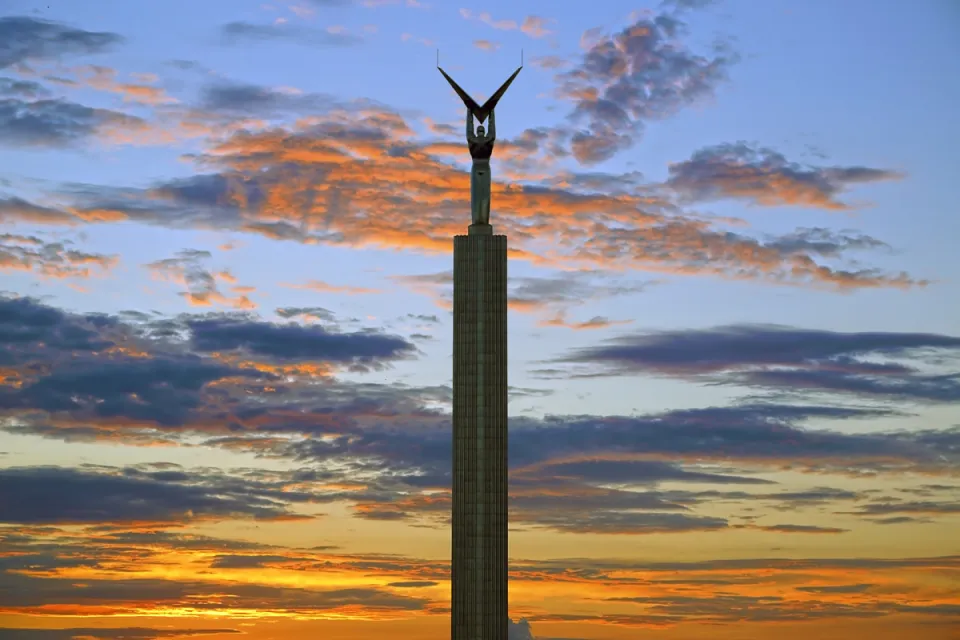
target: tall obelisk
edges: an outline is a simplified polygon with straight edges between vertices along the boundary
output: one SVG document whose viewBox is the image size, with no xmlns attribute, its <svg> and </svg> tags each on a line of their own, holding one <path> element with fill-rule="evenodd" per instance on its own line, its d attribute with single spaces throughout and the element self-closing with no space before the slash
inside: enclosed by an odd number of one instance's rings
<svg viewBox="0 0 960 640">
<path fill-rule="evenodd" d="M 505 235 L 493 235 L 491 226 L 471 226 L 467 235 L 457 235 L 454 240 L 453 420 L 452 613 L 452 640 L 506 640 L 508 625 L 508 574 L 507 371 L 507 239 Z"/>
<path fill-rule="evenodd" d="M 490 161 L 495 137 L 494 107 L 520 69 L 480 108 L 441 68 L 442 73 L 463 100 L 467 110 L 467 140 L 473 163 L 471 174 L 471 199 L 472 221 L 467 234 L 454 237 L 453 420 L 452 558 L 451 563 L 451 640 L 508 640 L 508 507 L 507 390 L 507 236 L 494 234 L 489 222 L 491 185 Z M 486 135 L 482 123 L 489 115 L 490 132 Z M 475 116 L 482 125 L 474 133 Z"/>
</svg>

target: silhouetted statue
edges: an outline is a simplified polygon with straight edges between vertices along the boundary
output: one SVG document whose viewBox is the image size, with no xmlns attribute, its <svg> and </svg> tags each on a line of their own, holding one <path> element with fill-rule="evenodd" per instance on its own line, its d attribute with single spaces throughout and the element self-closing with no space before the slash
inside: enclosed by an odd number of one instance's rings
<svg viewBox="0 0 960 640">
<path fill-rule="evenodd" d="M 522 68 L 522 64 L 482 106 L 477 104 L 448 74 L 438 67 L 441 73 L 462 100 L 467 109 L 466 119 L 466 131 L 468 147 L 473 161 L 471 175 L 471 199 L 472 225 L 484 226 L 489 224 L 491 201 L 491 180 L 490 159 L 493 152 L 495 136 L 494 108 Z M 488 116 L 490 121 L 490 130 L 488 135 L 482 125 Z M 474 116 L 481 124 L 474 133 Z"/>
<path fill-rule="evenodd" d="M 466 132 L 468 146 L 472 158 L 471 185 L 471 201 L 472 225 L 489 225 L 491 195 L 491 176 L 490 159 L 492 155 L 496 136 L 495 123 L 495 113 L 492 109 L 489 114 L 490 131 L 487 135 L 482 124 L 478 128 L 474 134 L 474 114 L 468 107 L 466 118 L 467 127 Z"/>
</svg>

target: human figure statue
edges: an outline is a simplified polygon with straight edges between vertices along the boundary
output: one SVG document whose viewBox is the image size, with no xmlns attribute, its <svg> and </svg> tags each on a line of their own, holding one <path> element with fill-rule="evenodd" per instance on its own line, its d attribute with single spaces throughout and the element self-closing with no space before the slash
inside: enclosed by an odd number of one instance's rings
<svg viewBox="0 0 960 640">
<path fill-rule="evenodd" d="M 489 225 L 491 198 L 491 176 L 490 161 L 493 151 L 496 133 L 495 128 L 495 115 L 492 109 L 489 114 L 490 132 L 486 133 L 482 124 L 474 131 L 474 114 L 468 107 L 466 118 L 466 131 L 467 141 L 472 160 L 471 183 L 471 201 L 472 225 Z"/>
<path fill-rule="evenodd" d="M 466 117 L 466 131 L 467 141 L 472 160 L 471 183 L 471 193 L 472 227 L 481 227 L 475 231 L 488 234 L 491 230 L 489 223 L 491 203 L 491 180 L 490 159 L 493 152 L 495 137 L 494 109 L 510 85 L 522 69 L 522 55 L 521 65 L 481 107 L 438 65 L 438 69 L 463 102 L 467 110 Z M 490 121 L 488 135 L 482 125 L 488 117 Z M 474 133 L 474 117 L 481 123 Z"/>
</svg>

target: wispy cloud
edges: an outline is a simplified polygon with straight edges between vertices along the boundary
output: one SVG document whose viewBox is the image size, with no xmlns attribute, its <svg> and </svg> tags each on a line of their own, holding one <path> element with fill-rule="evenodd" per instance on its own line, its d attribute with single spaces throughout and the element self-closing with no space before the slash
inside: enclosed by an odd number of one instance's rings
<svg viewBox="0 0 960 640">
<path fill-rule="evenodd" d="M 184 286 L 187 290 L 180 293 L 190 305 L 197 306 L 223 305 L 235 309 L 254 309 L 257 305 L 248 297 L 253 291 L 252 287 L 238 285 L 234 276 L 228 270 L 211 271 L 204 266 L 206 261 L 213 257 L 209 251 L 186 249 L 179 252 L 175 257 L 163 259 L 144 265 L 156 278 L 173 282 Z M 221 292 L 220 285 L 227 285 L 235 295 L 231 296 Z"/>
<path fill-rule="evenodd" d="M 459 13 L 464 19 L 479 21 L 494 29 L 507 31 L 518 30 L 532 38 L 542 38 L 554 32 L 546 28 L 556 20 L 535 15 L 527 15 L 521 23 L 507 19 L 495 20 L 489 12 L 476 13 L 469 9 L 461 8 Z"/>
<path fill-rule="evenodd" d="M 574 108 L 569 117 L 574 124 L 586 123 L 586 128 L 578 130 L 571 138 L 573 155 L 583 164 L 599 163 L 636 144 L 642 137 L 646 123 L 670 117 L 690 105 L 713 97 L 717 88 L 726 80 L 729 69 L 737 60 L 737 55 L 727 48 L 718 48 L 710 57 L 693 53 L 678 38 L 685 33 L 686 25 L 676 14 L 663 13 L 650 17 L 642 17 L 616 34 L 606 35 L 596 29 L 585 32 L 583 42 L 586 51 L 573 67 L 557 74 L 557 97 L 573 103 Z"/>
<path fill-rule="evenodd" d="M 960 402 L 960 337 L 932 334 L 866 332 L 854 333 L 808 330 L 782 326 L 739 325 L 700 330 L 680 330 L 622 336 L 596 346 L 576 350 L 560 360 L 585 365 L 585 371 L 568 371 L 569 375 L 621 375 L 635 373 L 675 376 L 705 383 L 739 385 L 782 392 L 839 394 L 868 399 L 906 400 L 933 402 Z"/>
<path fill-rule="evenodd" d="M 87 31 L 60 23 L 28 16 L 0 16 L 0 69 L 41 60 L 55 60 L 66 55 L 77 55 L 101 53 L 122 42 L 123 38 L 116 33 Z"/>
<path fill-rule="evenodd" d="M 15 270 L 32 272 L 45 277 L 60 278 L 86 278 L 109 271 L 119 263 L 119 256 L 84 252 L 70 247 L 71 241 L 48 242 L 34 235 L 0 234 L 0 270 Z"/>
<path fill-rule="evenodd" d="M 107 109 L 93 108 L 61 99 L 43 99 L 27 101 L 16 98 L 0 99 L 0 137 L 9 145 L 28 147 L 67 147 L 94 138 L 126 140 L 146 134 L 150 130 L 147 122 L 142 118 Z"/>
<path fill-rule="evenodd" d="M 848 210 L 851 206 L 835 199 L 842 191 L 858 184 L 903 178 L 902 174 L 893 171 L 859 166 L 841 167 L 827 167 L 805 166 L 789 161 L 781 154 L 766 148 L 758 148 L 743 142 L 708 147 L 695 152 L 689 160 L 670 165 L 667 185 L 687 200 L 698 201 L 727 198 L 742 199 L 761 206 L 791 205 L 837 210 Z"/>
<path fill-rule="evenodd" d="M 325 29 L 314 28 L 286 23 L 257 24 L 239 21 L 226 24 L 221 28 L 221 35 L 224 43 L 231 45 L 241 44 L 246 42 L 285 41 L 302 45 L 321 48 L 354 46 L 364 42 L 362 37 L 335 27 L 329 27 Z"/>
</svg>

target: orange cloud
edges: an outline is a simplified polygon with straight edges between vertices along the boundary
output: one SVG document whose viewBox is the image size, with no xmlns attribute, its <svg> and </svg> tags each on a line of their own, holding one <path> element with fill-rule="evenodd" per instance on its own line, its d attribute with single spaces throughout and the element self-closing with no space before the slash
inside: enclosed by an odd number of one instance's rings
<svg viewBox="0 0 960 640">
<path fill-rule="evenodd" d="M 538 324 L 541 326 L 551 326 L 568 328 L 576 330 L 589 330 L 609 328 L 613 326 L 629 324 L 634 320 L 611 320 L 602 316 L 595 316 L 589 320 L 577 322 L 567 321 L 565 315 L 561 314 L 552 318 L 541 320 Z"/>
<path fill-rule="evenodd" d="M 329 293 L 344 293 L 353 295 L 362 294 L 371 294 L 382 293 L 382 290 L 371 288 L 342 285 L 334 285 L 318 280 L 309 280 L 308 282 L 301 284 L 280 283 L 280 286 L 285 287 L 299 289 L 308 289 L 316 292 Z"/>
<path fill-rule="evenodd" d="M 208 307 L 218 305 L 240 310 L 248 310 L 258 308 L 248 295 L 256 290 L 252 286 L 231 286 L 231 291 L 237 295 L 230 296 L 223 293 L 220 289 L 218 283 L 236 284 L 236 278 L 228 271 L 210 272 L 203 267 L 203 261 L 212 257 L 208 251 L 185 250 L 178 253 L 177 257 L 162 260 L 144 265 L 156 279 L 175 283 L 187 288 L 179 294 L 192 306 Z"/>
<path fill-rule="evenodd" d="M 0 270 L 11 270 L 32 272 L 44 277 L 60 279 L 67 278 L 88 278 L 105 273 L 115 267 L 119 261 L 118 256 L 88 253 L 69 248 L 70 242 L 46 242 L 38 237 L 13 234 L 0 234 Z"/>
<path fill-rule="evenodd" d="M 487 51 L 495 51 L 500 48 L 500 44 L 496 42 L 482 39 L 473 40 L 473 44 L 476 48 Z"/>
<path fill-rule="evenodd" d="M 352 111 L 338 109 L 324 115 L 302 119 L 290 128 L 252 128 L 212 138 L 207 152 L 192 159 L 205 169 L 220 173 L 168 183 L 142 194 L 142 206 L 126 208 L 115 200 L 70 206 L 69 211 L 79 218 L 116 219 L 120 217 L 158 224 L 194 214 L 196 227 L 222 230 L 225 226 L 278 239 L 364 248 L 413 250 L 433 254 L 449 253 L 451 236 L 463 232 L 469 218 L 469 174 L 464 165 L 468 158 L 464 144 L 452 142 L 417 143 L 403 117 L 384 109 L 369 107 Z M 555 144 L 549 132 L 529 131 L 515 139 L 498 142 L 492 196 L 495 228 L 511 238 L 511 256 L 546 268 L 635 270 L 686 275 L 707 275 L 845 290 L 872 287 L 911 287 L 926 283 L 901 272 L 892 274 L 861 267 L 843 268 L 843 238 L 804 243 L 756 239 L 728 229 L 725 222 L 684 213 L 658 186 L 639 185 L 634 175 L 572 174 L 549 169 Z M 24 202 L 0 202 L 0 210 L 57 223 L 75 218 Z M 182 212 L 189 183 L 189 214 Z M 834 242 L 832 253 L 821 253 Z"/>
</svg>

